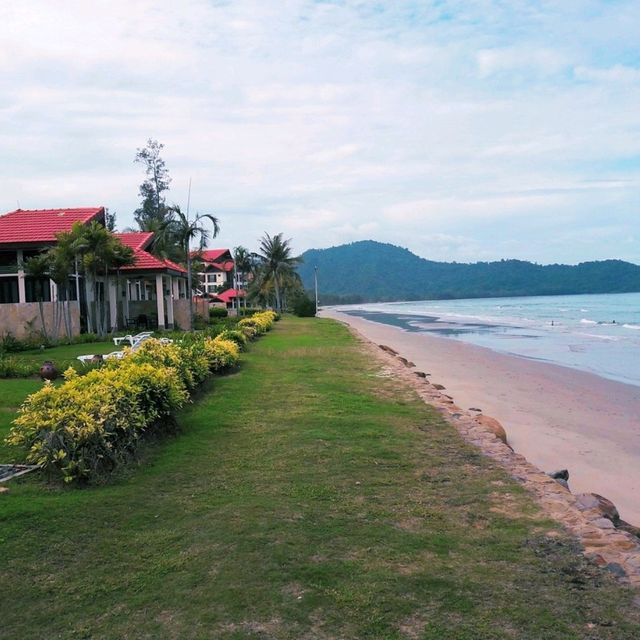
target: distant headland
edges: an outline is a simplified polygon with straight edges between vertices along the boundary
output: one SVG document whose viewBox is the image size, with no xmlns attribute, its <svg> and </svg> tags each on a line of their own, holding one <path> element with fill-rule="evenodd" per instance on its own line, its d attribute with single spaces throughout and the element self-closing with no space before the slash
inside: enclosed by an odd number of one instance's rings
<svg viewBox="0 0 640 640">
<path fill-rule="evenodd" d="M 620 260 L 591 261 L 573 265 L 556 264 L 544 265 L 518 260 L 504 260 L 492 262 L 462 263 L 437 262 L 422 258 L 406 249 L 390 244 L 367 240 L 324 249 L 310 249 L 302 255 L 304 261 L 298 270 L 306 289 L 314 289 L 314 268 L 318 267 L 318 280 L 321 304 L 345 304 L 362 302 L 493 297 L 640 292 L 640 266 Z"/>
</svg>

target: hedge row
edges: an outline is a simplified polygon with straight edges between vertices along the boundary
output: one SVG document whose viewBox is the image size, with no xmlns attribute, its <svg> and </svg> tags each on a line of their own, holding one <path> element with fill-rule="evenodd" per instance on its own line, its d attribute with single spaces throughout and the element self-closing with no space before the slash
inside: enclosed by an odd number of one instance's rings
<svg viewBox="0 0 640 640">
<path fill-rule="evenodd" d="M 209 375 L 236 365 L 239 360 L 239 352 L 248 339 L 271 328 L 276 315 L 270 311 L 256 315 L 254 324 L 242 326 L 238 331 L 226 331 L 214 338 L 203 336 L 172 344 L 162 344 L 159 340 L 149 339 L 135 352 L 120 360 L 110 360 L 102 367 L 80 377 L 72 367 L 66 371 L 64 383 L 58 386 L 49 383 L 25 400 L 7 438 L 7 443 L 26 449 L 26 462 L 41 466 L 50 477 L 60 477 L 67 483 L 92 481 L 112 471 L 134 455 L 143 435 L 150 432 L 157 433 L 172 427 L 174 413 L 186 404 L 194 389 Z"/>
</svg>

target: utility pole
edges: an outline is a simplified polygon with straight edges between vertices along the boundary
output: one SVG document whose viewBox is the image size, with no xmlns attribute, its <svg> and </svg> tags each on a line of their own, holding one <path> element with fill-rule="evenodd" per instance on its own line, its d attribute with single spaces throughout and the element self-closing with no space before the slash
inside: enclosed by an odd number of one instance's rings
<svg viewBox="0 0 640 640">
<path fill-rule="evenodd" d="M 317 264 L 314 268 L 314 274 L 315 296 L 315 312 L 317 316 L 318 310 L 318 282 L 317 277 L 318 269 Z"/>
</svg>

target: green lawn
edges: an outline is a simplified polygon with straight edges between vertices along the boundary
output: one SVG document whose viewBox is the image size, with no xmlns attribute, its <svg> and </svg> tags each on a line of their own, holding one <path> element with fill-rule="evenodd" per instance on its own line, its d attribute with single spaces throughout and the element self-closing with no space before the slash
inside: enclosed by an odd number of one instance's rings
<svg viewBox="0 0 640 640">
<path fill-rule="evenodd" d="M 3 368 L 0 379 L 10 379 L 17 374 L 21 377 L 30 377 L 37 378 L 40 367 L 45 360 L 53 361 L 60 373 L 71 366 L 79 370 L 85 366 L 77 360 L 77 356 L 89 354 L 103 354 L 124 348 L 115 346 L 112 340 L 86 344 L 64 345 L 42 350 L 37 349 L 2 355 L 5 361 L 14 363 L 9 374 Z M 21 366 L 16 371 L 15 363 Z"/>
<path fill-rule="evenodd" d="M 634 639 L 640 637 L 640 617 L 630 592 L 581 559 L 570 540 L 541 517 L 525 493 L 488 460 L 461 442 L 455 431 L 395 380 L 379 375 L 379 366 L 363 355 L 344 327 L 331 321 L 284 319 L 246 355 L 239 374 L 214 379 L 180 419 L 184 431 L 179 437 L 148 447 L 143 462 L 109 485 L 82 490 L 52 490 L 33 480 L 13 483 L 9 494 L 0 496 L 0 638 L 230 638 L 416 638 L 466 640 L 501 639 Z M 10 404 L 28 389 L 16 387 L 0 396 Z"/>
</svg>

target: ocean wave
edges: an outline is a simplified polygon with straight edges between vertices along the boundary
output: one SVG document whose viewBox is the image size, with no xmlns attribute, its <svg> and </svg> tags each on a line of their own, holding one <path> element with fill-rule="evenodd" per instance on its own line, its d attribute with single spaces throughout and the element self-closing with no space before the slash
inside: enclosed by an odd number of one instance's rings
<svg viewBox="0 0 640 640">
<path fill-rule="evenodd" d="M 622 326 L 625 328 L 629 329 L 640 330 L 640 325 L 632 324 L 623 324 Z"/>
<path fill-rule="evenodd" d="M 583 318 L 580 321 L 581 324 L 585 324 L 594 325 L 598 324 L 598 322 L 593 320 Z"/>
<path fill-rule="evenodd" d="M 600 340 L 616 342 L 621 340 L 621 337 L 617 336 L 606 335 L 598 334 L 592 334 L 580 332 L 576 332 L 575 335 L 577 335 L 590 338 L 594 338 Z"/>
</svg>

